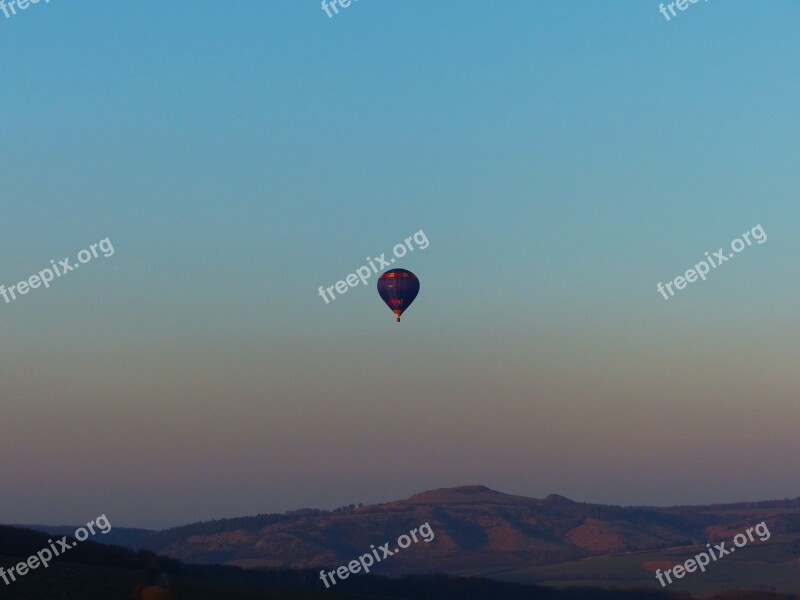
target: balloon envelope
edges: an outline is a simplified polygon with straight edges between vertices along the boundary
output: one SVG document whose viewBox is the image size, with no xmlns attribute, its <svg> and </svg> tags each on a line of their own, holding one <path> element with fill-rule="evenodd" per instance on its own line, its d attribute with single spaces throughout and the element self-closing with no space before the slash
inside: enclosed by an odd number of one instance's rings
<svg viewBox="0 0 800 600">
<path fill-rule="evenodd" d="M 377 282 L 378 291 L 381 297 L 387 305 L 397 316 L 397 322 L 400 322 L 400 317 L 403 313 L 411 304 L 418 294 L 420 287 L 419 281 L 415 274 L 404 269 L 392 269 L 381 275 Z"/>
</svg>

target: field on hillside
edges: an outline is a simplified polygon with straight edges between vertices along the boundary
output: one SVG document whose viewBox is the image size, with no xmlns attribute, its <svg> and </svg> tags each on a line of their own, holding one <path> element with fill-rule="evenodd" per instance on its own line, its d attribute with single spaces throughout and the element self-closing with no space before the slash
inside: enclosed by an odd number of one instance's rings
<svg viewBox="0 0 800 600">
<path fill-rule="evenodd" d="M 492 578 L 523 583 L 533 583 L 556 587 L 574 586 L 623 587 L 642 587 L 662 589 L 655 576 L 655 569 L 665 570 L 682 563 L 704 550 L 704 545 L 678 547 L 656 552 L 651 551 L 614 554 L 492 574 Z M 754 542 L 738 550 L 738 554 L 731 554 L 711 563 L 704 572 L 687 573 L 682 579 L 676 579 L 666 588 L 672 591 L 687 591 L 700 595 L 708 595 L 736 587 L 786 593 L 800 593 L 800 559 L 788 560 L 790 546 L 797 543 L 798 536 L 775 536 L 764 542 Z"/>
</svg>

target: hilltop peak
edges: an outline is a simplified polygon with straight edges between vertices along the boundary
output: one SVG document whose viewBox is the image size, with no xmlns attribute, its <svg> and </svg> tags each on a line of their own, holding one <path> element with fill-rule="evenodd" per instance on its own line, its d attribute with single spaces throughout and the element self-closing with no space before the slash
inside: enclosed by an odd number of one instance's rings
<svg viewBox="0 0 800 600">
<path fill-rule="evenodd" d="M 565 497 L 558 494 L 550 494 L 539 502 L 543 504 L 556 505 L 574 505 L 577 503 L 570 499 Z"/>
<path fill-rule="evenodd" d="M 487 492 L 495 494 L 502 494 L 502 493 L 482 485 L 467 485 L 463 486 L 459 486 L 454 488 L 448 488 L 452 491 L 467 495 L 472 494 Z"/>
<path fill-rule="evenodd" d="M 523 501 L 530 502 L 530 499 L 502 493 L 482 485 L 467 485 L 450 488 L 440 488 L 416 494 L 402 502 L 416 504 L 460 504 L 483 503 L 500 503 L 505 504 Z"/>
</svg>

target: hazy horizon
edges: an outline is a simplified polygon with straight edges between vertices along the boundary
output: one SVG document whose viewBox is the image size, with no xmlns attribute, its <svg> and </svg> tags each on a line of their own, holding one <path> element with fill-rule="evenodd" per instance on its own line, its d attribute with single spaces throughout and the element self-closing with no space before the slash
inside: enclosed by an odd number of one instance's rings
<svg viewBox="0 0 800 600">
<path fill-rule="evenodd" d="M 650 504 L 646 505 L 632 504 L 609 504 L 609 506 L 619 506 L 625 508 L 671 508 L 676 507 L 737 504 L 741 502 L 748 503 L 793 500 L 800 499 L 800 495 L 796 497 L 757 499 L 746 500 L 731 502 L 710 503 L 697 505 L 683 504 L 660 505 Z M 311 506 L 303 506 L 282 510 L 248 514 L 220 515 L 205 521 L 255 517 L 261 514 L 284 514 L 302 510 L 312 510 L 331 511 L 354 504 L 358 505 L 360 501 L 355 501 L 345 505 L 325 507 Z M 466 484 L 447 488 L 435 488 L 428 490 L 423 490 L 402 498 L 393 498 L 369 503 L 363 502 L 364 506 L 379 505 L 408 500 L 413 496 L 443 489 L 455 489 L 483 485 L 481 484 Z M 19 527 L 32 526 L 63 527 L 76 527 L 76 523 L 72 522 L 4 522 L 0 524 Z M 157 527 L 146 527 L 139 525 L 132 525 L 125 523 L 113 523 L 115 529 L 121 528 L 163 530 L 192 524 L 200 521 L 188 521 Z M 588 500 L 565 497 L 571 501 L 584 504 L 602 504 Z M 491 491 L 506 495 L 527 497 L 522 494 L 515 494 L 489 488 Z M 541 497 L 528 497 L 532 499 L 543 500 L 550 496 L 564 496 L 555 492 Z"/>
</svg>

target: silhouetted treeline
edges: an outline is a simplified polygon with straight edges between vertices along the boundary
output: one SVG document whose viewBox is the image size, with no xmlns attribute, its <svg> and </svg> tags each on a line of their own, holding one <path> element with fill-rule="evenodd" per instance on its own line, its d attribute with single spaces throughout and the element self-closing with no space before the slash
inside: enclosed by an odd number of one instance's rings
<svg viewBox="0 0 800 600">
<path fill-rule="evenodd" d="M 21 560 L 25 560 L 29 557 L 44 549 L 51 549 L 53 543 L 59 553 L 52 561 L 71 563 L 90 564 L 100 566 L 111 566 L 126 569 L 142 569 L 146 563 L 144 556 L 148 553 L 137 553 L 125 548 L 95 543 L 89 539 L 79 543 L 67 551 L 63 551 L 57 542 L 62 536 L 53 536 L 32 530 L 0 526 L 0 556 L 6 556 L 17 557 Z M 69 547 L 77 541 L 71 536 L 66 536 Z M 14 566 L 10 563 L 2 566 Z"/>
</svg>

